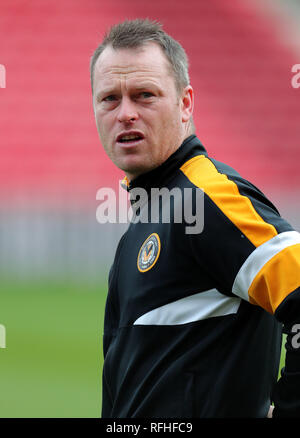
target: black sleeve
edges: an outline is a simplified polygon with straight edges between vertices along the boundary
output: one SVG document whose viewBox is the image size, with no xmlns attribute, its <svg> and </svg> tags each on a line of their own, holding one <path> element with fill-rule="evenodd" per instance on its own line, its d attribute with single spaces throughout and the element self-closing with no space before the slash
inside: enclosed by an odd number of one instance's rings
<svg viewBox="0 0 300 438">
<path fill-rule="evenodd" d="M 275 315 L 284 325 L 283 331 L 286 335 L 286 344 L 285 342 L 286 356 L 285 365 L 281 372 L 281 376 L 274 388 L 272 398 L 275 407 L 273 413 L 274 418 L 300 418 L 300 317 L 299 313 L 300 303 L 300 288 L 299 288 L 286 297 L 276 310 Z"/>
<path fill-rule="evenodd" d="M 274 316 L 277 320 L 283 324 L 283 331 L 287 334 L 286 351 L 286 361 L 281 377 L 275 386 L 271 396 L 275 406 L 273 417 L 300 417 L 300 334 L 298 344 L 295 340 L 297 336 L 296 328 L 300 326 L 300 236 L 287 221 L 282 218 L 274 206 L 256 188 L 246 181 L 235 179 L 234 183 L 238 189 L 234 195 L 226 193 L 225 201 L 217 197 L 205 195 L 204 216 L 204 232 L 193 240 L 194 252 L 199 259 L 207 261 L 206 266 L 210 271 L 210 275 L 215 277 L 216 284 L 219 291 L 228 295 L 233 294 L 263 308 Z M 228 199 L 230 195 L 232 198 L 229 205 Z"/>
<path fill-rule="evenodd" d="M 282 218 L 276 208 L 259 189 L 223 164 L 207 158 L 202 158 L 194 161 L 182 169 L 191 182 L 203 191 L 205 196 L 204 209 L 204 231 L 197 237 L 192 237 L 192 249 L 200 264 L 204 263 L 209 275 L 215 279 L 216 288 L 222 293 L 236 295 L 254 305 L 260 306 L 282 323 L 287 334 L 286 361 L 282 376 L 274 389 L 273 398 L 275 406 L 274 416 L 300 416 L 300 352 L 295 343 L 295 328 L 300 322 L 300 234 L 286 221 Z"/>
</svg>

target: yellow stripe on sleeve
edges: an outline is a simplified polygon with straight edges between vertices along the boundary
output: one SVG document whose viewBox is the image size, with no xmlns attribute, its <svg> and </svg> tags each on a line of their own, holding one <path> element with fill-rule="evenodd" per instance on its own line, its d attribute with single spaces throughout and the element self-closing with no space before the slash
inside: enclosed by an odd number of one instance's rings
<svg viewBox="0 0 300 438">
<path fill-rule="evenodd" d="M 281 251 L 268 261 L 258 273 L 252 283 L 249 289 L 249 300 L 252 304 L 256 304 L 262 307 L 270 313 L 274 313 L 279 305 L 285 298 L 288 295 L 299 287 L 300 287 L 300 244 L 296 244 L 288 247 Z"/>
<path fill-rule="evenodd" d="M 180 169 L 191 182 L 196 186 L 202 189 L 218 207 L 231 221 L 252 243 L 256 248 L 278 234 L 274 226 L 264 221 L 262 217 L 256 211 L 248 197 L 241 195 L 236 184 L 225 175 L 220 173 L 209 159 L 203 155 L 199 155 L 186 162 Z"/>
</svg>

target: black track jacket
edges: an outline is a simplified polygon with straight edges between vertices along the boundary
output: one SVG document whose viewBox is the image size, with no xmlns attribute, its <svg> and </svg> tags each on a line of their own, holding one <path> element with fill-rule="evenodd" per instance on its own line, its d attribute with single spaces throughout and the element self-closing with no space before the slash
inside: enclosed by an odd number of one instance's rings
<svg viewBox="0 0 300 438">
<path fill-rule="evenodd" d="M 127 188 L 132 196 L 135 188 L 143 188 L 148 195 L 136 210 L 136 220 L 155 203 L 153 188 L 178 188 L 183 192 L 187 187 L 192 195 L 193 211 L 197 213 L 195 193 L 201 191 L 203 202 L 201 213 L 203 217 L 203 229 L 197 234 L 187 233 L 188 221 L 175 221 L 175 214 L 185 203 L 170 202 L 170 224 L 163 220 L 163 203 L 159 201 L 159 220 L 146 223 L 139 220 L 132 221 L 119 243 L 110 273 L 104 327 L 104 359 L 102 417 L 186 418 L 243 417 L 266 417 L 271 401 L 275 402 L 274 416 L 300 416 L 300 362 L 295 335 L 300 318 L 300 235 L 281 217 L 276 209 L 263 193 L 228 166 L 208 157 L 206 151 L 196 136 L 192 135 L 184 141 L 180 148 L 159 167 L 136 178 Z M 290 333 L 288 337 L 286 365 L 281 378 L 277 384 L 282 326 Z"/>
</svg>

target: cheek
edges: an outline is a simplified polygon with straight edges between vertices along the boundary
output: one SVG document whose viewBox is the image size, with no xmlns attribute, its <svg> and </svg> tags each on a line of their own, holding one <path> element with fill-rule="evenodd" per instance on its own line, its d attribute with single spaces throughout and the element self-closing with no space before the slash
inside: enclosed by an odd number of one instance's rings
<svg viewBox="0 0 300 438">
<path fill-rule="evenodd" d="M 103 115 L 103 114 L 99 112 L 97 113 L 96 114 L 96 123 L 99 134 L 101 138 L 103 137 L 107 137 L 107 135 L 110 131 L 111 133 L 111 126 L 109 118 L 107 115 Z"/>
<path fill-rule="evenodd" d="M 166 112 L 162 115 L 161 119 L 160 124 L 161 122 L 161 128 L 166 137 L 176 131 L 179 125 L 180 120 L 178 116 L 177 112 L 171 111 Z"/>
</svg>

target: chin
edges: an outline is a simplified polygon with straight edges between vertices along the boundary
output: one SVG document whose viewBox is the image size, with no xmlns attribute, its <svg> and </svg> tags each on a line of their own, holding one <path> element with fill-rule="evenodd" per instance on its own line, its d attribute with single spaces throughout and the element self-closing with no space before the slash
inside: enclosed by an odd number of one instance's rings
<svg viewBox="0 0 300 438">
<path fill-rule="evenodd" d="M 147 172 L 156 166 L 146 166 L 144 162 L 140 162 L 140 163 L 136 160 L 126 160 L 126 162 L 119 163 L 119 165 L 117 164 L 118 167 L 125 172 L 128 176 L 132 177 L 131 179 L 135 178 L 140 175 Z"/>
</svg>

